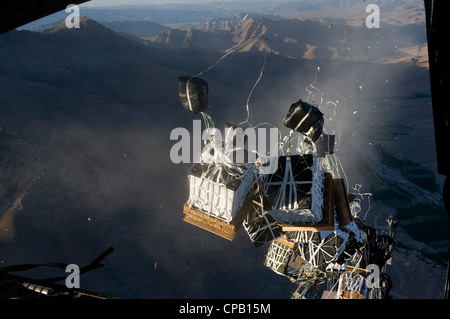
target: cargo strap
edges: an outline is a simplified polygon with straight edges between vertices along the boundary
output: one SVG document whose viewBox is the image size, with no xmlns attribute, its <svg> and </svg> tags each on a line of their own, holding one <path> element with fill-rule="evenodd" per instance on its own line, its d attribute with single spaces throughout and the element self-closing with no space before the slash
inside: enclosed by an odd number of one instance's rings
<svg viewBox="0 0 450 319">
<path fill-rule="evenodd" d="M 299 123 L 295 128 L 295 131 L 298 131 L 301 126 L 304 122 L 310 115 L 312 111 L 313 107 L 311 105 L 307 113 L 302 119 Z"/>
<path fill-rule="evenodd" d="M 190 97 L 189 86 L 190 82 L 192 78 L 189 78 L 187 82 L 186 83 L 186 91 L 187 99 L 189 104 L 189 108 L 192 113 L 193 111 L 193 109 Z"/>
</svg>

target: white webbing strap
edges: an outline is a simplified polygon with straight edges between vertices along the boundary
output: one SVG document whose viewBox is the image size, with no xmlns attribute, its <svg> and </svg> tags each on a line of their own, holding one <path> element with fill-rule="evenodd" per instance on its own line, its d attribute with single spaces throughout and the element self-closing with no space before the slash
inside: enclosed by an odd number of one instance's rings
<svg viewBox="0 0 450 319">
<path fill-rule="evenodd" d="M 190 97 L 189 86 L 189 84 L 192 78 L 189 78 L 187 82 L 186 83 L 186 93 L 189 106 L 190 111 L 193 112 L 193 109 Z"/>
<path fill-rule="evenodd" d="M 298 131 L 299 128 L 310 115 L 312 111 L 313 107 L 314 106 L 310 106 L 310 107 L 307 113 L 295 128 L 295 131 Z"/>
</svg>

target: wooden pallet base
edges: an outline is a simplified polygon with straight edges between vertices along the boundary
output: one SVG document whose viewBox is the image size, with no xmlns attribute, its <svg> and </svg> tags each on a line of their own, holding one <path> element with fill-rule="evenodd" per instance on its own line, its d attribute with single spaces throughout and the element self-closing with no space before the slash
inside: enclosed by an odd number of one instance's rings
<svg viewBox="0 0 450 319">
<path fill-rule="evenodd" d="M 188 203 L 185 203 L 184 208 L 184 213 L 185 215 L 183 219 L 186 222 L 210 232 L 215 234 L 228 240 L 233 241 L 243 222 L 252 209 L 254 196 L 257 194 L 257 190 L 248 197 L 241 208 L 231 222 L 227 223 L 224 221 L 214 217 L 211 217 L 200 211 L 192 209 L 189 207 Z"/>
<path fill-rule="evenodd" d="M 296 242 L 292 242 L 287 240 L 286 235 L 282 236 L 275 240 L 275 241 L 292 249 L 296 249 L 296 248 L 298 244 Z"/>
<path fill-rule="evenodd" d="M 364 296 L 360 294 L 353 292 L 353 293 L 345 291 L 344 291 L 341 298 L 339 299 L 364 299 Z"/>
<path fill-rule="evenodd" d="M 366 277 L 370 274 L 369 273 L 366 269 L 353 267 L 354 266 L 347 265 L 347 272 L 354 273 L 356 273 L 365 277 Z"/>
</svg>

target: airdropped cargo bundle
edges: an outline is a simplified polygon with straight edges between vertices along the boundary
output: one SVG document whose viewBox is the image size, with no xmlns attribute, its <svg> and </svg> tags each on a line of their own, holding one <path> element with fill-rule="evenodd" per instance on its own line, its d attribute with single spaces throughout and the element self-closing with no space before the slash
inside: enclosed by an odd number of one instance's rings
<svg viewBox="0 0 450 319">
<path fill-rule="evenodd" d="M 255 162 L 236 163 L 234 155 L 237 151 L 256 152 L 233 140 L 217 140 L 214 123 L 209 115 L 205 113 L 208 107 L 208 84 L 203 78 L 185 76 L 179 78 L 179 95 L 184 108 L 195 114 L 201 113 L 208 128 L 213 128 L 208 147 L 204 148 L 198 163 L 194 165 L 188 176 L 189 186 L 189 197 L 184 206 L 184 221 L 232 241 L 242 226 L 256 247 L 268 244 L 268 251 L 263 264 L 278 274 L 288 278 L 298 286 L 291 298 L 317 298 L 321 283 L 327 283 L 326 290 L 322 292 L 322 298 L 351 299 L 373 299 L 388 298 L 392 284 L 384 270 L 390 259 L 395 243 L 393 236 L 397 220 L 387 218 L 389 236 L 363 223 L 354 206 L 358 202 L 350 202 L 344 179 L 329 163 L 335 160 L 334 147 L 334 135 L 325 134 L 323 113 L 317 107 L 301 100 L 291 105 L 284 120 L 284 126 L 290 129 L 290 133 L 282 140 L 272 156 L 270 165 L 276 165 L 269 173 L 260 168 L 268 163 L 266 154 L 258 154 Z M 295 155 L 289 146 L 285 152 L 283 146 L 295 138 L 299 141 Z M 382 274 L 368 272 L 374 264 Z M 367 284 L 367 280 L 375 276 L 375 284 Z"/>
</svg>

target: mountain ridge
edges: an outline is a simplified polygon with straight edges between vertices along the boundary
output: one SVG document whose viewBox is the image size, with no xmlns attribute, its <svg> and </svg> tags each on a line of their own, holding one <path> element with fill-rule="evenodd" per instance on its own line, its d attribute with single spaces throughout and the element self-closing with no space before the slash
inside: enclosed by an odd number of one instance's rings
<svg viewBox="0 0 450 319">
<path fill-rule="evenodd" d="M 325 19 L 321 20 L 291 19 L 273 20 L 266 18 L 260 18 L 241 13 L 230 19 L 213 19 L 207 20 L 196 27 L 191 27 L 185 30 L 173 29 L 164 31 L 149 40 L 148 45 L 172 50 L 185 47 L 195 47 L 203 49 L 224 52 L 236 51 L 240 52 L 263 51 L 275 54 L 279 54 L 290 58 L 358 60 L 371 61 L 383 61 L 387 64 L 394 60 L 401 60 L 411 64 L 420 61 L 422 66 L 426 67 L 426 54 L 420 49 L 426 42 L 426 35 L 421 27 L 417 25 L 393 26 L 384 23 L 379 30 L 369 29 L 364 26 L 351 26 L 343 24 L 330 23 L 330 21 L 339 22 L 340 21 Z M 216 25 L 220 21 L 220 26 Z"/>
</svg>

